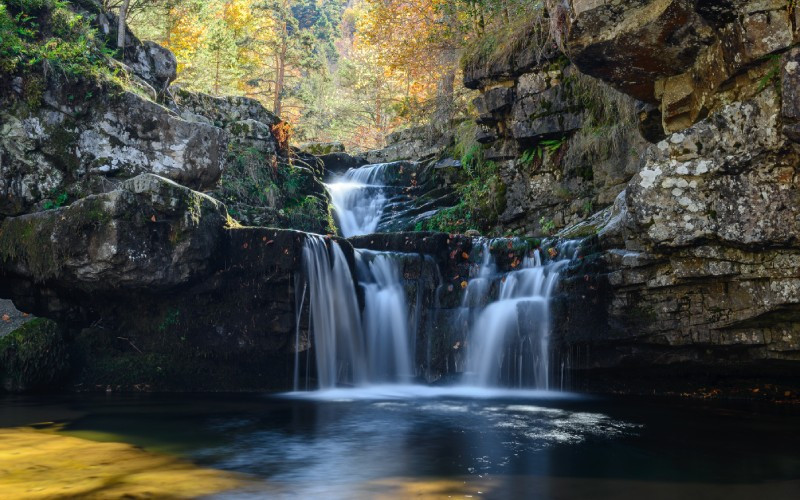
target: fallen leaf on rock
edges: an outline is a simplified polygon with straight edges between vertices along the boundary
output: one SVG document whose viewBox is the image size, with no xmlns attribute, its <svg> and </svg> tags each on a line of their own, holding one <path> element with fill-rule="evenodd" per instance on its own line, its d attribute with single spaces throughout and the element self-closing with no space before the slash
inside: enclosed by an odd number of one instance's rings
<svg viewBox="0 0 800 500">
<path fill-rule="evenodd" d="M 3 314 L 2 319 L 5 322 L 10 322 L 10 316 L 7 314 Z"/>
</svg>

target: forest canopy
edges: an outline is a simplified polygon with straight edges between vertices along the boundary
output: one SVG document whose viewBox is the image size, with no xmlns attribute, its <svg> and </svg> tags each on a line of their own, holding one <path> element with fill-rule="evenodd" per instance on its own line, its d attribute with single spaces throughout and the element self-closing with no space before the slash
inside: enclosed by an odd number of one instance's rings
<svg viewBox="0 0 800 500">
<path fill-rule="evenodd" d="M 129 0 L 128 22 L 140 38 L 152 40 L 172 49 L 179 63 L 177 83 L 188 89 L 217 95 L 232 94 L 255 98 L 293 125 L 295 141 L 341 141 L 353 150 L 380 147 L 386 134 L 398 128 L 432 122 L 445 123 L 469 112 L 470 93 L 460 85 L 462 61 L 504 49 L 495 45 L 496 32 L 519 29 L 517 19 L 532 19 L 531 13 L 544 12 L 541 1 L 519 0 Z M 124 0 L 105 0 L 106 7 L 115 11 Z"/>
</svg>

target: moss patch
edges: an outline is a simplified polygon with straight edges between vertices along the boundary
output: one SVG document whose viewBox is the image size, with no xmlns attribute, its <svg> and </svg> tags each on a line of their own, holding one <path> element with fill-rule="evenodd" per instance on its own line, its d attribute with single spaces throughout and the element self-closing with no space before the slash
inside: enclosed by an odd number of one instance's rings
<svg viewBox="0 0 800 500">
<path fill-rule="evenodd" d="M 58 388 L 69 367 L 69 359 L 62 333 L 57 324 L 49 320 L 38 318 L 26 324 L 0 340 L 0 379 L 5 390 L 12 392 L 37 391 Z"/>
</svg>

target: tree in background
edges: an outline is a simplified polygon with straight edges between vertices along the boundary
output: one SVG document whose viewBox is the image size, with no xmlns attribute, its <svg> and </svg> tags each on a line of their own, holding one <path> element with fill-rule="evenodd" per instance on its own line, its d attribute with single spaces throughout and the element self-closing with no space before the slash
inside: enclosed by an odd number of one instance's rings
<svg viewBox="0 0 800 500">
<path fill-rule="evenodd" d="M 386 134 L 400 127 L 430 123 L 446 129 L 454 117 L 467 114 L 470 94 L 458 85 L 464 51 L 482 57 L 483 52 L 494 50 L 492 33 L 518 24 L 533 9 L 540 8 L 541 1 L 525 0 L 130 0 L 128 16 L 132 27 L 141 38 L 153 40 L 173 50 L 178 60 L 178 83 L 189 89 L 216 94 L 245 95 L 256 99 L 291 123 L 298 140 L 339 140 L 356 149 L 380 147 Z M 107 7 L 118 10 L 123 0 L 106 0 Z"/>
</svg>

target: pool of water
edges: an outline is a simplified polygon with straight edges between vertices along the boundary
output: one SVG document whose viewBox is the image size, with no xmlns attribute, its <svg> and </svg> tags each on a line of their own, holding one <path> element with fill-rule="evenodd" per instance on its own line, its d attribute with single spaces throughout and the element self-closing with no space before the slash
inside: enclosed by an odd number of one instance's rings
<svg viewBox="0 0 800 500">
<path fill-rule="evenodd" d="M 91 440 L 129 443 L 150 451 L 180 456 L 204 467 L 246 474 L 249 483 L 241 489 L 218 494 L 214 498 L 401 498 L 412 497 L 577 499 L 582 498 L 775 498 L 800 499 L 800 411 L 792 407 L 738 405 L 659 400 L 593 398 L 561 393 L 506 391 L 474 391 L 458 389 L 388 386 L 359 390 L 341 389 L 322 393 L 261 396 L 249 395 L 200 395 L 84 396 L 0 399 L 0 427 L 59 425 L 59 433 Z"/>
</svg>

